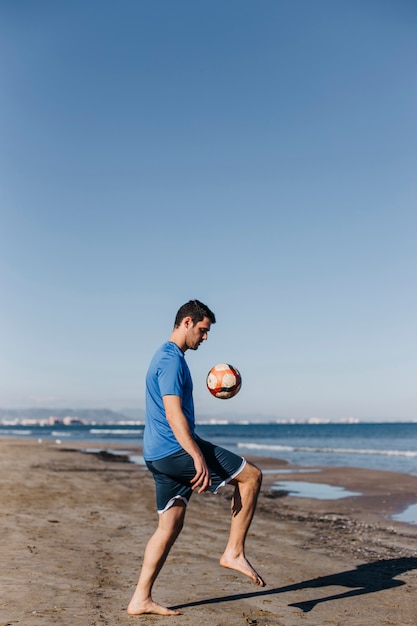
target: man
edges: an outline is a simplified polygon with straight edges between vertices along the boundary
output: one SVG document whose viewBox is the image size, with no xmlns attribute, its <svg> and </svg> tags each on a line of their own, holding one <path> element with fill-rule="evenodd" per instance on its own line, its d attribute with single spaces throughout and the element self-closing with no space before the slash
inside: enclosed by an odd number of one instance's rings
<svg viewBox="0 0 417 626">
<path fill-rule="evenodd" d="M 259 469 L 234 453 L 200 439 L 195 431 L 195 424 L 191 375 L 183 354 L 188 350 L 197 350 L 200 344 L 207 339 L 211 324 L 215 323 L 215 316 L 209 308 L 198 300 L 192 300 L 182 306 L 176 316 L 173 330 L 169 340 L 155 354 L 150 364 L 146 380 L 146 419 L 144 435 L 143 453 L 147 466 L 154 476 L 159 520 L 157 529 L 149 540 L 145 550 L 142 567 L 137 586 L 127 610 L 132 615 L 151 613 L 161 615 L 179 615 L 178 611 L 167 608 L 154 602 L 152 598 L 152 587 L 169 553 L 183 526 L 186 507 L 193 492 L 200 494 L 208 490 L 215 492 L 222 486 L 228 483 L 234 486 L 231 523 L 229 539 L 220 561 L 221 566 L 241 572 L 262 588 L 266 584 L 245 557 L 245 538 L 254 514 L 262 477 Z"/>
</svg>

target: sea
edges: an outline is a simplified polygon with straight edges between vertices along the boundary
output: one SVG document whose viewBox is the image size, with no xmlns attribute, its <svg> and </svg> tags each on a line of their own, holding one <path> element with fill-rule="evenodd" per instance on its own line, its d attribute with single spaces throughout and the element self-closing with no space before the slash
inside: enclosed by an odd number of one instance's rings
<svg viewBox="0 0 417 626">
<path fill-rule="evenodd" d="M 292 423 L 239 423 L 197 424 L 196 430 L 199 436 L 232 450 L 243 456 L 248 455 L 281 459 L 300 467 L 325 466 L 352 467 L 381 470 L 417 475 L 417 422 L 408 423 L 404 422 L 386 423 L 330 423 L 320 424 Z M 73 424 L 66 426 L 56 424 L 51 426 L 0 425 L 0 437 L 29 438 L 39 440 L 53 440 L 59 445 L 68 445 L 72 441 L 85 442 L 86 447 L 103 449 L 108 444 L 130 447 L 142 444 L 144 424 Z"/>
</svg>

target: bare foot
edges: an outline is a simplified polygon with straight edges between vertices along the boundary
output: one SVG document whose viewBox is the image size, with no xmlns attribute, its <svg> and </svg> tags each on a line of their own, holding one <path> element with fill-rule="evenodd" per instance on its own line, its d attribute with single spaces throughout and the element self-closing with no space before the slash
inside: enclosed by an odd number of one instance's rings
<svg viewBox="0 0 417 626">
<path fill-rule="evenodd" d="M 248 577 L 256 584 L 262 587 L 266 585 L 265 581 L 261 577 L 251 565 L 244 555 L 241 555 L 235 558 L 232 557 L 225 554 L 224 553 L 220 560 L 220 565 L 226 568 L 232 569 L 239 572 Z"/>
<path fill-rule="evenodd" d="M 170 609 L 158 604 L 152 600 L 147 600 L 143 602 L 134 602 L 133 598 L 128 607 L 127 611 L 129 615 L 155 614 L 159 615 L 168 616 L 178 615 L 182 614 L 179 611 Z"/>
</svg>

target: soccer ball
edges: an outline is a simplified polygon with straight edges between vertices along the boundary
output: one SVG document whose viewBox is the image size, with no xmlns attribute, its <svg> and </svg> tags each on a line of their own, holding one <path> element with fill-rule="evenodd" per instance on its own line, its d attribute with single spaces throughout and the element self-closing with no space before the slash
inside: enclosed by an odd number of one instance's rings
<svg viewBox="0 0 417 626">
<path fill-rule="evenodd" d="M 242 381 L 239 371 L 231 365 L 222 363 L 212 367 L 207 376 L 206 383 L 207 387 L 211 394 L 217 398 L 224 399 L 228 399 L 235 396 L 240 390 Z"/>
</svg>

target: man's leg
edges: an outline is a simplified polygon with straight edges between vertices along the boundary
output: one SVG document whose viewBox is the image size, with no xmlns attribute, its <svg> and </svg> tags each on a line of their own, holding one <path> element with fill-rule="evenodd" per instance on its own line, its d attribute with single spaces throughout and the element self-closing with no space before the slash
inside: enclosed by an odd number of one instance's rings
<svg viewBox="0 0 417 626">
<path fill-rule="evenodd" d="M 235 486 L 234 496 L 232 502 L 232 513 L 230 533 L 228 542 L 225 550 L 220 560 L 220 564 L 224 567 L 233 569 L 247 576 L 254 582 L 262 587 L 266 584 L 261 577 L 251 565 L 245 555 L 245 539 L 253 517 L 256 508 L 257 498 L 260 490 L 262 479 L 262 473 L 258 468 L 248 462 L 242 471 L 229 483 Z"/>
<path fill-rule="evenodd" d="M 177 499 L 173 506 L 159 516 L 159 523 L 156 531 L 149 540 L 145 550 L 143 563 L 136 589 L 130 602 L 127 611 L 130 615 L 136 615 L 150 613 L 162 615 L 179 615 L 178 611 L 171 610 L 154 602 L 151 595 L 153 585 L 161 569 L 165 562 L 171 548 L 182 529 L 185 515 L 185 503 Z"/>
</svg>

